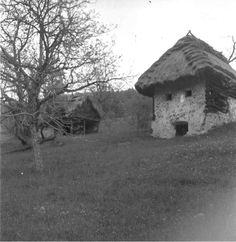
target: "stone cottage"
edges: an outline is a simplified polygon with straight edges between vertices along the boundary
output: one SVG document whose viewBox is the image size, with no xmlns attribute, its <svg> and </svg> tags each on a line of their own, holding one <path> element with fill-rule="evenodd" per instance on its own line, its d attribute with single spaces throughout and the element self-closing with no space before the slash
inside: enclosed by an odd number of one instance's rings
<svg viewBox="0 0 236 242">
<path fill-rule="evenodd" d="M 186 36 L 177 41 L 177 43 L 160 57 L 151 67 L 140 76 L 135 86 L 138 92 L 142 94 L 153 98 L 153 120 L 152 124 L 153 136 L 164 138 L 170 138 L 176 136 L 199 134 L 206 132 L 213 127 L 221 125 L 225 123 L 236 121 L 236 72 L 228 63 L 227 59 L 219 52 L 215 50 L 205 42 L 197 38 L 190 33 Z"/>
</svg>

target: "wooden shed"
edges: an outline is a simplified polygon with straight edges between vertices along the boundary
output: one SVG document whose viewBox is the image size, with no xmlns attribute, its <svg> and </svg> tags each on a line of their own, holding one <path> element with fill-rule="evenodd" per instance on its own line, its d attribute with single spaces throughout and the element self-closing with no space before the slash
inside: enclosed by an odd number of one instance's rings
<svg viewBox="0 0 236 242">
<path fill-rule="evenodd" d="M 101 120 L 102 113 L 102 109 L 101 108 L 96 101 L 96 100 L 89 96 L 82 95 L 78 95 L 71 98 L 65 107 L 65 114 L 62 119 L 64 129 L 66 133 L 77 134 L 85 134 L 94 132 L 98 132 L 100 120 Z"/>
</svg>

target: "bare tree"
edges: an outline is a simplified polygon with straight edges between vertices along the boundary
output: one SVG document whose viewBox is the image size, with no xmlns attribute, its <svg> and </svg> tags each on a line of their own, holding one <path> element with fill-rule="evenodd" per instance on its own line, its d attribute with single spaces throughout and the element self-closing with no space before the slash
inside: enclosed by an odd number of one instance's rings
<svg viewBox="0 0 236 242">
<path fill-rule="evenodd" d="M 228 59 L 228 63 L 230 63 L 236 60 L 236 51 L 235 53 L 236 45 L 236 40 L 235 42 L 233 35 L 232 37 L 232 43 L 233 41 L 232 51 Z"/>
<path fill-rule="evenodd" d="M 36 169 L 42 172 L 43 164 L 38 136 L 40 123 L 53 119 L 49 114 L 45 113 L 43 106 L 60 94 L 79 91 L 101 82 L 108 82 L 115 78 L 112 76 L 114 73 L 113 69 L 105 79 L 97 78 L 100 64 L 104 59 L 108 60 L 111 53 L 107 45 L 102 40 L 102 35 L 109 30 L 103 25 L 99 24 L 93 12 L 87 8 L 90 0 L 1 0 L 1 15 L 2 13 L 0 44 L 1 64 L 0 68 L 2 103 L 6 106 L 8 111 L 3 116 L 14 116 L 23 127 L 28 129 L 30 133 Z"/>
</svg>

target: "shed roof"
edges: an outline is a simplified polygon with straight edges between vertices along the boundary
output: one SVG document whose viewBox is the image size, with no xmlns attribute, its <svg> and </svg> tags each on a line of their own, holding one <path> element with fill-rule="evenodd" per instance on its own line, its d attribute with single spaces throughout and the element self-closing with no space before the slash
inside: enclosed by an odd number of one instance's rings
<svg viewBox="0 0 236 242">
<path fill-rule="evenodd" d="M 66 116 L 69 118 L 78 118 L 96 121 L 100 121 L 102 114 L 103 116 L 103 112 L 100 106 L 96 101 L 95 99 L 90 96 L 80 95 L 76 95 L 78 96 L 74 96 L 67 104 L 66 111 Z"/>
<path fill-rule="evenodd" d="M 147 70 L 140 76 L 135 86 L 138 92 L 144 95 L 149 96 L 153 96 L 154 92 L 154 88 L 162 88 L 163 84 L 177 81 L 187 77 L 192 77 L 197 76 L 201 73 L 208 72 L 214 72 L 215 75 L 219 75 L 221 79 L 222 78 L 236 85 L 236 72 L 229 64 L 226 58 L 219 52 L 215 50 L 208 44 L 192 35 L 188 35 L 177 41 L 177 43 L 173 47 L 168 50 Z"/>
</svg>

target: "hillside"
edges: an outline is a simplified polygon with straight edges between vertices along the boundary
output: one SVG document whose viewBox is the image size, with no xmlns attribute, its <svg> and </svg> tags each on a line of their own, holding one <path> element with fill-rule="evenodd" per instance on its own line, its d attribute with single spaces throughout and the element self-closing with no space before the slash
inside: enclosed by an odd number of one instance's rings
<svg viewBox="0 0 236 242">
<path fill-rule="evenodd" d="M 1 208 L 1 240 L 8 240 L 236 240 L 236 124 L 231 124 L 211 131 L 207 134 L 193 137 L 181 137 L 168 140 L 154 139 L 147 134 L 138 134 L 126 132 L 117 134 L 92 134 L 87 136 L 67 137 L 62 137 L 56 142 L 47 143 L 42 146 L 45 163 L 45 170 L 42 176 L 33 171 L 31 161 L 31 151 L 6 153 L 19 145 L 13 138 L 2 135 Z"/>
</svg>

